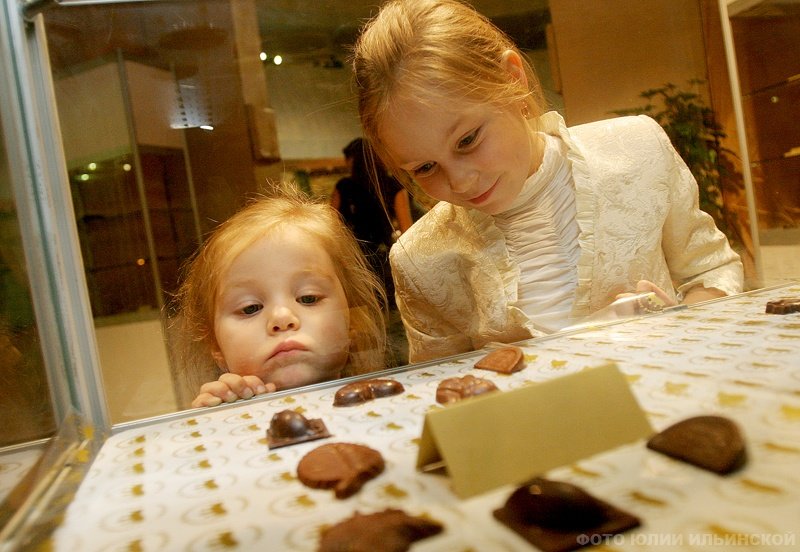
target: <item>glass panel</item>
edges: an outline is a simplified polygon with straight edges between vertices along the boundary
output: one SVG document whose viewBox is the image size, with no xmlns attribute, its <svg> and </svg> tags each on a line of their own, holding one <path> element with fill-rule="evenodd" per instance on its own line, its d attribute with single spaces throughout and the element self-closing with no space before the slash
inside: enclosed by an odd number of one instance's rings
<svg viewBox="0 0 800 552">
<path fill-rule="evenodd" d="M 800 128 L 797 124 L 800 111 L 800 3 L 766 0 L 761 2 L 733 2 L 730 21 L 735 49 L 751 174 L 764 283 L 768 284 L 800 275 L 800 256 L 797 245 L 800 240 Z"/>
<path fill-rule="evenodd" d="M 111 418 L 116 423 L 185 408 L 195 393 L 181 381 L 162 317 L 181 268 L 205 235 L 261 189 L 265 180 L 292 180 L 312 195 L 328 197 L 338 178 L 347 172 L 341 149 L 360 132 L 351 90 L 347 54 L 362 22 L 374 11 L 376 2 L 273 0 L 207 0 L 190 2 L 178 1 L 60 3 L 43 11 L 64 148 Z M 616 110 L 635 107 L 639 93 L 671 81 L 679 86 L 692 81 L 693 90 L 709 101 L 732 140 L 728 79 L 718 55 L 722 48 L 716 3 L 681 0 L 680 5 L 644 5 L 636 0 L 617 0 L 612 7 L 563 0 L 491 1 L 474 4 L 514 38 L 533 58 L 552 108 L 562 112 L 570 125 L 610 116 Z M 796 222 L 782 213 L 794 209 L 792 201 L 770 197 L 782 210 L 769 212 L 771 222 L 762 230 L 771 231 L 782 220 L 792 220 L 789 230 L 796 231 Z M 745 234 L 738 242 L 751 275 L 753 252 Z M 396 315 L 389 333 L 402 342 Z M 789 178 L 796 174 L 794 156 L 787 161 Z M 780 238 L 797 242 L 797 235 L 784 232 Z M 746 232 L 747 212 L 739 221 Z"/>
<path fill-rule="evenodd" d="M 193 394 L 174 382 L 162 314 L 176 288 L 180 266 L 191 256 L 203 234 L 230 215 L 257 187 L 258 161 L 253 161 L 249 122 L 256 105 L 247 102 L 239 60 L 233 55 L 242 39 L 234 27 L 236 14 L 228 1 L 203 2 L 143 2 L 62 7 L 46 11 L 45 18 L 56 97 L 77 225 L 95 324 L 109 410 L 114 423 L 170 412 L 187 405 Z M 266 96 L 263 74 L 257 92 Z M 251 37 L 256 52 L 258 40 Z"/>
<path fill-rule="evenodd" d="M 32 304 L 27 270 L 11 183 L 7 150 L 3 130 L 3 122 L 0 118 L 0 369 L 3 373 L 0 377 L 0 428 L 0 448 L 48 437 L 54 433 L 56 424 Z M 0 456 L 0 501 L 17 482 L 38 453 L 29 451 L 11 451 Z"/>
<path fill-rule="evenodd" d="M 312 195 L 328 197 L 336 181 L 347 171 L 341 149 L 361 132 L 351 93 L 347 51 L 373 4 L 327 3 L 207 0 L 194 2 L 140 2 L 81 5 L 60 4 L 44 12 L 56 98 L 74 206 L 111 417 L 115 423 L 185 408 L 195 393 L 183 385 L 160 317 L 176 285 L 179 269 L 206 233 L 236 210 L 266 180 L 291 179 Z M 526 7 L 494 8 L 505 17 L 497 20 L 515 32 L 539 65 L 548 65 L 544 29 L 549 19 L 544 1 Z M 397 363 L 405 363 L 405 339 L 398 316 L 393 311 L 389 331 Z M 547 82 L 549 98 L 558 106 L 561 98 Z"/>
</svg>

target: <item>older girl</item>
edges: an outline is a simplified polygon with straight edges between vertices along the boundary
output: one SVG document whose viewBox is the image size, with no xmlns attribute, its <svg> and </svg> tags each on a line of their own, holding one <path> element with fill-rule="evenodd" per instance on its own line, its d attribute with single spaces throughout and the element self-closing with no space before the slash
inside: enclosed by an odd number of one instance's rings
<svg viewBox="0 0 800 552">
<path fill-rule="evenodd" d="M 620 294 L 653 290 L 668 304 L 689 303 L 739 292 L 743 281 L 741 262 L 709 215 L 699 210 L 697 184 L 656 121 L 643 116 L 619 118 L 568 128 L 558 113 L 545 111 L 537 78 L 522 53 L 499 29 L 470 6 L 456 0 L 390 0 L 366 26 L 356 45 L 353 60 L 362 127 L 374 151 L 398 179 L 415 184 L 440 202 L 395 243 L 390 254 L 398 304 L 408 336 L 411 362 L 477 349 L 492 341 L 510 342 L 558 331 L 611 304 Z"/>
</svg>

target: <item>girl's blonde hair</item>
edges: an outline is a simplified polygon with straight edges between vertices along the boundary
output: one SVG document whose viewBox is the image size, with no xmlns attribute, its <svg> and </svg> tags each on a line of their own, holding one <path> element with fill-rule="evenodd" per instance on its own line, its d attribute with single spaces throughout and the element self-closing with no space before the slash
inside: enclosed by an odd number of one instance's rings
<svg viewBox="0 0 800 552">
<path fill-rule="evenodd" d="M 378 134 L 382 116 L 393 102 L 403 98 L 424 101 L 428 98 L 448 98 L 455 102 L 462 101 L 487 102 L 503 107 L 519 101 L 527 107 L 530 116 L 537 117 L 544 112 L 545 104 L 539 82 L 531 65 L 509 37 L 472 7 L 457 0 L 391 0 L 382 6 L 378 15 L 366 24 L 354 48 L 353 69 L 362 128 L 374 151 L 394 174 L 409 183 L 404 171 L 398 171 L 379 139 Z M 511 78 L 502 65 L 504 53 L 511 49 L 520 55 L 527 80 L 527 88 Z"/>
<path fill-rule="evenodd" d="M 177 374 L 179 395 L 183 395 L 191 401 L 203 383 L 217 379 L 222 372 L 212 362 L 211 351 L 217 346 L 214 331 L 215 307 L 222 279 L 233 262 L 240 254 L 261 238 L 286 228 L 305 233 L 309 239 L 316 240 L 330 256 L 346 297 L 350 314 L 350 355 L 342 377 L 383 369 L 386 332 L 382 307 L 387 301 L 382 284 L 370 267 L 356 240 L 335 209 L 325 203 L 309 199 L 298 191 L 284 189 L 274 196 L 261 196 L 254 198 L 243 208 L 217 227 L 184 268 L 181 284 L 174 299 L 175 314 L 171 321 L 171 340 L 177 345 L 175 363 L 178 367 Z"/>
</svg>

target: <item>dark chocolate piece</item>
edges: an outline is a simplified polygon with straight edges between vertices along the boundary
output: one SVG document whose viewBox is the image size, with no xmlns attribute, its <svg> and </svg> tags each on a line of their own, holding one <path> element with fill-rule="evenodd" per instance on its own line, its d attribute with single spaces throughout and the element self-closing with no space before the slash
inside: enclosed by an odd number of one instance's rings
<svg viewBox="0 0 800 552">
<path fill-rule="evenodd" d="M 800 312 L 800 297 L 795 297 L 793 298 L 783 298 L 767 302 L 765 312 L 769 314 L 789 314 L 791 313 Z"/>
<path fill-rule="evenodd" d="M 351 406 L 363 403 L 377 398 L 381 398 L 402 393 L 404 389 L 403 385 L 398 381 L 389 379 L 371 379 L 367 380 L 358 381 L 345 385 L 336 392 L 334 398 L 334 406 Z"/>
<path fill-rule="evenodd" d="M 271 449 L 328 437 L 331 437 L 322 419 L 308 419 L 293 410 L 284 410 L 273 415 L 267 432 L 268 448 Z"/>
<path fill-rule="evenodd" d="M 677 423 L 654 435 L 647 443 L 648 448 L 674 458 L 722 475 L 735 471 L 745 465 L 747 456 L 744 439 L 737 425 L 729 419 L 719 416 L 697 416 Z"/>
<path fill-rule="evenodd" d="M 322 531 L 320 541 L 319 552 L 401 552 L 409 550 L 412 543 L 441 533 L 443 529 L 442 523 L 422 517 L 411 516 L 399 509 L 388 509 L 381 512 L 365 515 L 358 513 Z"/>
<path fill-rule="evenodd" d="M 495 384 L 490 380 L 476 377 L 471 375 L 464 375 L 466 376 L 449 378 L 442 380 L 437 387 L 436 396 L 436 401 L 441 404 L 447 404 L 459 401 L 463 399 L 479 395 L 498 390 Z"/>
<path fill-rule="evenodd" d="M 594 527 L 607 520 L 605 510 L 599 502 L 581 488 L 565 482 L 536 478 L 526 485 L 515 490 L 506 502 L 506 507 L 517 513 L 523 522 L 552 529 L 567 530 L 579 530 Z"/>
<path fill-rule="evenodd" d="M 475 364 L 475 368 L 489 370 L 501 373 L 508 374 L 522 370 L 525 366 L 523 351 L 519 348 L 514 346 L 508 346 L 490 352 Z"/>
<path fill-rule="evenodd" d="M 384 469 L 385 465 L 382 455 L 377 451 L 365 446 L 351 443 L 331 443 L 319 447 L 306 454 L 298 464 L 297 471 L 298 479 L 306 486 L 317 489 L 326 489 L 333 488 L 336 497 L 341 499 L 346 498 L 358 492 L 365 482 L 379 475 Z"/>
<path fill-rule="evenodd" d="M 494 517 L 524 538 L 534 546 L 546 552 L 564 552 L 580 548 L 591 542 L 593 536 L 607 537 L 640 526 L 638 518 L 599 499 L 570 483 L 534 478 L 515 490 L 503 506 L 493 512 Z"/>
</svg>

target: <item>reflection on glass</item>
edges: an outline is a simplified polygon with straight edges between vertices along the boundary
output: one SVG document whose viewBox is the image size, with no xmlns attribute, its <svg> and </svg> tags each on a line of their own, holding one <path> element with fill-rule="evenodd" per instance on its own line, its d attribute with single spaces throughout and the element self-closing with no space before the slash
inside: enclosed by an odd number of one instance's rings
<svg viewBox="0 0 800 552">
<path fill-rule="evenodd" d="M 74 208 L 110 413 L 114 423 L 170 412 L 187 405 L 186 396 L 195 394 L 173 381 L 174 363 L 162 319 L 178 282 L 180 267 L 190 257 L 205 233 L 227 217 L 277 169 L 272 138 L 258 32 L 245 23 L 253 20 L 254 3 L 206 2 L 142 2 L 61 7 L 47 11 L 45 17 L 53 79 Z"/>
<path fill-rule="evenodd" d="M 206 234 L 243 204 L 247 197 L 262 190 L 266 180 L 291 180 L 312 195 L 328 197 L 336 181 L 346 172 L 341 149 L 360 133 L 346 56 L 360 26 L 380 2 L 280 2 L 276 0 L 205 0 L 83 4 L 62 3 L 43 11 L 67 168 L 111 417 L 117 423 L 186 408 L 197 390 L 185 388 L 176 377 L 176 362 L 162 318 L 183 264 Z M 551 106 L 576 123 L 611 116 L 612 110 L 628 107 L 642 89 L 708 76 L 714 95 L 729 89 L 727 76 L 715 69 L 714 47 L 723 48 L 718 29 L 703 25 L 698 11 L 659 7 L 686 19 L 674 20 L 636 2 L 615 2 L 613 8 L 562 0 L 494 1 L 472 2 L 508 32 L 533 60 Z M 763 241 L 784 239 L 797 244 L 797 204 L 784 184 L 777 193 L 770 183 L 760 188 L 759 220 Z M 781 159 L 763 159 L 764 180 L 796 178 L 796 144 L 789 144 Z M 768 94 L 768 104 L 789 105 L 795 114 L 799 102 L 773 102 Z M 790 97 L 799 81 L 785 76 Z M 726 104 L 714 96 L 717 116 Z M 796 54 L 796 37 L 784 51 Z M 790 276 L 800 275 L 800 267 L 789 268 Z M 796 12 L 787 19 L 796 25 Z"/>
<path fill-rule="evenodd" d="M 31 298 L 26 263 L 22 246 L 17 214 L 11 186 L 7 152 L 0 120 L 0 370 L 2 374 L 0 378 L 0 428 L 0 447 L 48 437 L 55 431 L 55 422 Z M 0 461 L 0 496 L 6 484 L 5 473 L 14 468 L 5 458 Z M 8 485 L 16 484 L 16 478 L 12 478 Z"/>
<path fill-rule="evenodd" d="M 240 207 L 249 196 L 262 190 L 264 182 L 290 180 L 312 195 L 326 197 L 345 170 L 341 149 L 361 132 L 351 94 L 349 69 L 344 62 L 347 47 L 370 8 L 362 5 L 345 14 L 314 8 L 316 20 L 324 29 L 309 33 L 295 28 L 307 16 L 302 6 L 287 13 L 271 2 L 212 0 L 193 2 L 145 2 L 60 5 L 43 12 L 65 156 L 110 414 L 114 423 L 170 412 L 188 406 L 197 391 L 184 385 L 170 334 L 164 321 L 182 264 L 190 257 L 204 235 Z M 403 341 L 402 330 L 392 334 Z"/>
<path fill-rule="evenodd" d="M 800 115 L 800 4 L 767 0 L 760 2 L 734 2 L 729 9 L 738 72 L 756 212 L 761 263 L 765 284 L 800 275 L 800 258 L 796 245 L 800 240 L 800 194 L 798 188 L 800 169 L 800 127 L 797 122 Z"/>
</svg>

